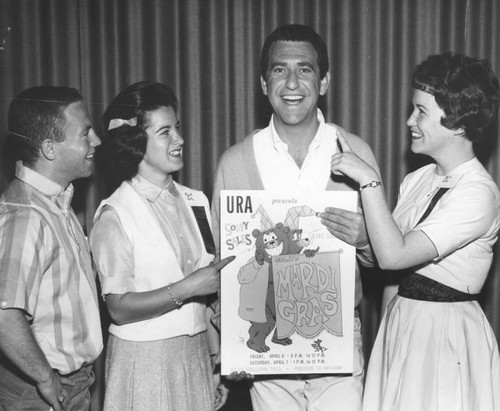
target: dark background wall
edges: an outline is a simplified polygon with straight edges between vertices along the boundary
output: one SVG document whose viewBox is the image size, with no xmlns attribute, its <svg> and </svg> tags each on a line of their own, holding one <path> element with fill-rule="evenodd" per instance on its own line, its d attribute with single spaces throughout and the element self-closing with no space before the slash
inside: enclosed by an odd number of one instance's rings
<svg viewBox="0 0 500 411">
<path fill-rule="evenodd" d="M 399 184 L 406 173 L 426 161 L 408 153 L 409 134 L 405 125 L 412 91 L 408 80 L 415 65 L 430 54 L 452 51 L 489 59 L 496 71 L 500 74 L 500 3 L 496 0 L 0 0 L 0 145 L 5 145 L 7 138 L 6 114 L 11 98 L 27 87 L 43 84 L 71 86 L 82 91 L 96 126 L 105 108 L 120 89 L 136 81 L 147 79 L 166 83 L 173 87 L 180 101 L 180 116 L 186 144 L 184 169 L 176 176 L 177 180 L 211 195 L 213 176 L 217 161 L 222 152 L 254 129 L 266 126 L 271 110 L 260 90 L 258 63 L 263 40 L 277 26 L 289 23 L 310 24 L 321 34 L 329 49 L 332 79 L 329 91 L 320 103 L 325 117 L 364 138 L 372 147 L 380 166 L 390 204 L 394 206 Z M 366 354 L 370 350 L 378 324 L 383 275 L 378 270 L 364 270 L 365 298 L 361 307 Z M 101 178 L 97 176 L 91 180 L 79 182 L 73 205 L 83 223 L 90 229 L 93 214 L 103 195 Z M 498 337 L 500 333 L 500 282 L 497 257 L 480 301 Z M 496 142 L 500 129 L 498 122 L 491 132 L 493 142 L 478 154 L 496 180 L 500 182 L 499 155 Z M 224 409 L 245 410 L 249 403 L 234 393 L 246 391 L 234 389 L 231 403 Z M 12 175 L 12 163 L 4 157 L 0 185 L 1 192 Z M 99 386 L 94 398 L 94 408 L 99 409 Z"/>
</svg>

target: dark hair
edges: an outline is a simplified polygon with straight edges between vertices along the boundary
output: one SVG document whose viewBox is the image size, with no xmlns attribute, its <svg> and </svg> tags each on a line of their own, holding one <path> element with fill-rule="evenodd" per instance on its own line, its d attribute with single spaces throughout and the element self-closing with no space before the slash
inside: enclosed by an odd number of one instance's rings
<svg viewBox="0 0 500 411">
<path fill-rule="evenodd" d="M 290 42 L 306 42 L 311 44 L 317 52 L 317 61 L 320 73 L 320 79 L 323 79 L 329 70 L 329 64 L 327 48 L 321 37 L 316 33 L 312 27 L 306 25 L 294 24 L 280 26 L 268 36 L 265 41 L 261 52 L 260 67 L 262 78 L 266 79 L 266 75 L 269 63 L 269 52 L 273 43 L 281 41 Z"/>
<path fill-rule="evenodd" d="M 8 115 L 8 127 L 11 134 L 11 139 L 16 142 L 15 146 L 18 155 L 23 162 L 28 165 L 34 164 L 39 157 L 42 144 L 44 140 L 49 139 L 60 142 L 64 140 L 64 129 L 66 125 L 65 110 L 70 104 L 84 100 L 75 88 L 48 86 L 37 86 L 25 90 L 17 95 L 10 104 Z"/>
<path fill-rule="evenodd" d="M 178 105 L 177 98 L 171 89 L 164 84 L 145 81 L 141 81 L 128 86 L 115 97 L 104 113 L 101 120 L 102 138 L 102 146 L 98 153 L 98 160 L 111 184 L 115 186 L 133 177 L 137 172 L 139 164 L 145 155 L 147 144 L 147 134 L 145 130 L 149 124 L 149 113 L 163 107 L 172 107 L 177 113 Z M 133 120 L 134 125 L 125 124 L 109 130 L 110 121 L 115 119 L 128 120 Z"/>
<path fill-rule="evenodd" d="M 485 60 L 480 60 L 459 54 L 445 53 L 438 55 L 431 55 L 417 67 L 413 75 L 413 87 L 420 89 L 434 95 L 436 102 L 446 115 L 441 120 L 441 124 L 448 129 L 455 130 L 461 127 L 464 131 L 464 136 L 472 141 L 476 141 L 482 137 L 485 131 L 495 120 L 497 114 L 499 95 L 499 83 L 489 63 Z"/>
</svg>

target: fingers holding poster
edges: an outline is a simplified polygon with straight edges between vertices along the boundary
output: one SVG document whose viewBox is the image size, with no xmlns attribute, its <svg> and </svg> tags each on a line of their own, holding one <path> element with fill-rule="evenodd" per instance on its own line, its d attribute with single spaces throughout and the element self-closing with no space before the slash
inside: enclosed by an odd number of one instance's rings
<svg viewBox="0 0 500 411">
<path fill-rule="evenodd" d="M 222 345 L 222 374 L 229 374 L 235 371 L 245 371 L 252 374 L 309 373 L 345 373 L 352 372 L 355 248 L 332 236 L 316 215 L 327 207 L 336 207 L 356 211 L 357 197 L 355 192 L 326 192 L 314 195 L 308 194 L 267 193 L 263 191 L 221 191 L 221 257 L 236 255 L 236 261 L 224 268 L 221 287 Z"/>
</svg>

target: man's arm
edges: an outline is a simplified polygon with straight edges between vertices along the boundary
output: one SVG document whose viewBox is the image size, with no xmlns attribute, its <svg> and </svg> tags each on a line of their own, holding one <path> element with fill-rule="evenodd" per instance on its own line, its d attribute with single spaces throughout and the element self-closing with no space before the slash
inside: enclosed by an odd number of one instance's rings
<svg viewBox="0 0 500 411">
<path fill-rule="evenodd" d="M 52 370 L 44 354 L 35 339 L 28 322 L 22 310 L 18 309 L 0 309 L 0 349 L 3 353 L 16 367 L 33 380 L 34 380 L 41 396 L 56 411 L 61 410 L 61 406 L 58 399 L 66 398 L 66 390 L 62 387 L 60 376 Z"/>
</svg>

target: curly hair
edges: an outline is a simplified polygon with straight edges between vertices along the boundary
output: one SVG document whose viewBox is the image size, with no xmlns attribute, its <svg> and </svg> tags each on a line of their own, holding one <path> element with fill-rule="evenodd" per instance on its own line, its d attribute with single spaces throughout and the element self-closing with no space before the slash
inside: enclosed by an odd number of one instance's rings
<svg viewBox="0 0 500 411">
<path fill-rule="evenodd" d="M 412 83 L 413 87 L 432 94 L 440 108 L 444 111 L 445 115 L 441 120 L 441 124 L 448 129 L 455 130 L 460 128 L 464 130 L 464 136 L 471 141 L 477 141 L 483 136 L 488 128 L 496 119 L 499 97 L 499 83 L 488 61 L 473 58 L 460 54 L 445 53 L 438 55 L 431 55 L 418 66 L 414 72 Z"/>
<path fill-rule="evenodd" d="M 269 62 L 269 52 L 273 43 L 281 41 L 288 42 L 303 42 L 310 43 L 316 51 L 318 56 L 317 61 L 320 72 L 320 79 L 323 79 L 329 70 L 329 62 L 327 49 L 325 44 L 321 37 L 316 33 L 312 27 L 306 25 L 294 24 L 280 26 L 275 30 L 266 38 L 262 49 L 260 63 L 260 69 L 263 80 L 266 78 Z"/>
<path fill-rule="evenodd" d="M 141 81 L 128 86 L 115 97 L 102 116 L 101 123 L 102 144 L 98 157 L 98 161 L 111 185 L 115 186 L 133 177 L 138 172 L 138 167 L 146 152 L 147 144 L 147 135 L 146 130 L 149 124 L 149 113 L 163 107 L 172 107 L 177 113 L 178 105 L 177 98 L 171 89 L 164 84 L 145 81 Z M 128 121 L 115 128 L 109 129 L 110 122 L 117 119 Z"/>
<path fill-rule="evenodd" d="M 70 104 L 82 101 L 84 97 L 74 88 L 54 86 L 35 86 L 27 89 L 18 94 L 12 101 L 9 107 L 8 118 L 8 127 L 15 145 L 15 151 L 24 164 L 32 165 L 38 160 L 43 140 L 50 139 L 59 142 L 63 141 L 66 122 L 65 111 Z"/>
</svg>

